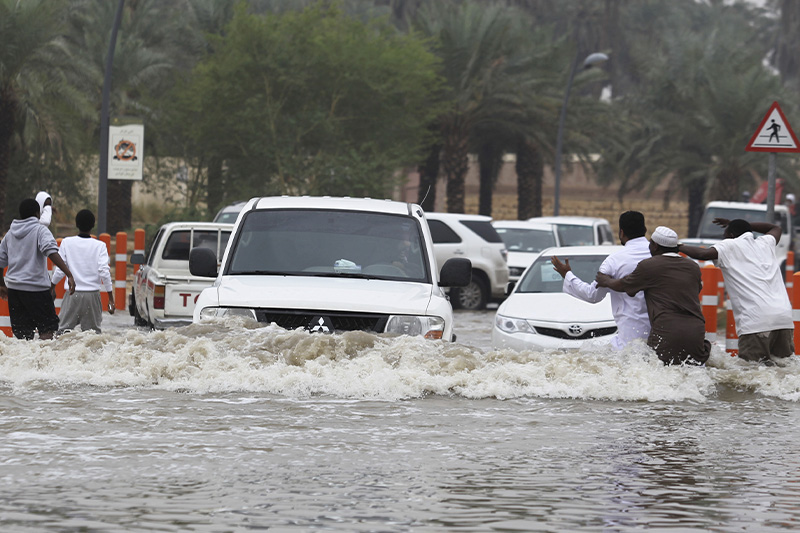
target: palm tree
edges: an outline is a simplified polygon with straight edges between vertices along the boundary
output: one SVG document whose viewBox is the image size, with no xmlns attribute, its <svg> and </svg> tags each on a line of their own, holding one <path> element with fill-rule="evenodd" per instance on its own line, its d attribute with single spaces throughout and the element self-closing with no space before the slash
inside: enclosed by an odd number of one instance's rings
<svg viewBox="0 0 800 533">
<path fill-rule="evenodd" d="M 36 144 L 40 157 L 47 157 L 59 164 L 71 155 L 70 144 L 80 141 L 76 135 L 69 135 L 73 117 L 86 115 L 89 110 L 84 94 L 76 88 L 77 80 L 87 75 L 81 63 L 75 60 L 62 37 L 63 25 L 67 4 L 65 0 L 0 0 L 0 90 L 0 221 L 6 221 L 7 183 L 12 157 Z"/>
<path fill-rule="evenodd" d="M 520 13 L 498 5 L 485 5 L 471 2 L 459 5 L 444 3 L 428 4 L 418 19 L 418 27 L 423 33 L 436 39 L 436 52 L 443 60 L 443 73 L 449 92 L 450 105 L 436 120 L 441 140 L 441 171 L 447 181 L 447 211 L 464 212 L 464 181 L 468 166 L 468 157 L 474 132 L 480 127 L 488 129 L 492 125 L 506 119 L 505 113 L 519 101 L 517 88 L 509 80 L 510 67 L 521 31 Z"/>
<path fill-rule="evenodd" d="M 148 104 L 168 89 L 176 70 L 186 70 L 194 64 L 201 45 L 188 25 L 189 19 L 184 14 L 191 11 L 188 0 L 138 0 L 125 4 L 122 25 L 116 47 L 112 76 L 111 114 L 118 116 L 135 116 L 143 119 L 152 116 L 155 109 Z M 76 48 L 82 52 L 84 61 L 102 73 L 106 51 L 116 7 L 114 2 L 77 1 L 71 20 L 71 37 Z M 111 234 L 131 226 L 131 181 L 111 180 L 108 186 L 108 230 Z M 96 105 L 99 109 L 101 85 L 97 84 L 88 88 L 94 93 Z M 103 27 L 107 31 L 96 31 Z"/>
</svg>

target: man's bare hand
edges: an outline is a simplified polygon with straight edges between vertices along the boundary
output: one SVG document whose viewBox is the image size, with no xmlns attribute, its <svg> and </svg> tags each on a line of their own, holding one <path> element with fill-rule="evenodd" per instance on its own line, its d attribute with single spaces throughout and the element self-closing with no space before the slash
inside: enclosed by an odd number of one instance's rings
<svg viewBox="0 0 800 533">
<path fill-rule="evenodd" d="M 108 292 L 108 310 L 109 314 L 113 315 L 115 312 L 115 305 L 113 293 L 113 290 Z"/>
<path fill-rule="evenodd" d="M 0 286 L 0 299 L 7 300 L 8 300 L 8 290 L 6 286 L 2 286 L 1 288 Z"/>
<path fill-rule="evenodd" d="M 76 285 L 75 284 L 74 278 L 70 276 L 70 277 L 67 278 L 68 282 L 68 286 L 69 292 L 70 295 L 74 294 Z"/>
<path fill-rule="evenodd" d="M 559 260 L 557 256 L 551 256 L 551 262 L 555 270 L 560 274 L 562 278 L 565 278 L 567 272 L 571 271 L 571 268 L 569 264 L 569 259 L 565 259 L 565 262 L 563 263 Z"/>
<path fill-rule="evenodd" d="M 595 280 L 599 288 L 600 287 L 609 287 L 609 283 L 614 279 L 612 277 L 604 273 L 598 272 L 596 276 Z"/>
<path fill-rule="evenodd" d="M 725 228 L 729 225 L 730 221 L 729 219 L 719 217 L 712 220 L 713 223 Z"/>
</svg>

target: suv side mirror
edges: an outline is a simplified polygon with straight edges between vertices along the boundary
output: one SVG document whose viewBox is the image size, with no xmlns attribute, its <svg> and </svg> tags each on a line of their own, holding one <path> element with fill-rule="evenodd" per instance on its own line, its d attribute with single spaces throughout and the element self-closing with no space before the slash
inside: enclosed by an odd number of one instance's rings
<svg viewBox="0 0 800 533">
<path fill-rule="evenodd" d="M 444 287 L 462 287 L 466 286 L 471 282 L 472 270 L 472 264 L 470 260 L 465 258 L 451 258 L 446 261 L 441 270 L 440 275 L 440 285 Z"/>
<path fill-rule="evenodd" d="M 130 263 L 134 265 L 141 265 L 145 263 L 145 258 L 143 254 L 141 253 L 135 253 L 131 255 L 130 259 Z"/>
<path fill-rule="evenodd" d="M 213 278 L 217 277 L 218 272 L 217 267 L 217 258 L 215 252 L 207 248 L 197 247 L 190 250 L 189 263 L 189 269 L 191 274 L 195 276 Z"/>
</svg>

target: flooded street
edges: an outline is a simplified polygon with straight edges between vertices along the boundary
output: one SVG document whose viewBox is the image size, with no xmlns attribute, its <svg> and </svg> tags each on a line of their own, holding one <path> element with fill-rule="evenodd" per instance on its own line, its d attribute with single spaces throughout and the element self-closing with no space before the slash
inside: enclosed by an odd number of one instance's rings
<svg viewBox="0 0 800 533">
<path fill-rule="evenodd" d="M 760 367 L 731 358 L 717 346 L 707 368 L 665 367 L 641 346 L 618 353 L 597 349 L 571 353 L 491 351 L 490 334 L 494 311 L 456 313 L 457 344 L 355 333 L 329 337 L 229 322 L 152 332 L 134 328 L 127 313 L 105 318 L 103 335 L 73 333 L 51 342 L 0 339 L 0 527 L 5 531 L 243 531 L 268 528 L 281 531 L 638 531 L 643 530 L 782 531 L 800 527 L 800 445 L 798 441 L 800 366 L 795 357 L 786 367 Z"/>
</svg>

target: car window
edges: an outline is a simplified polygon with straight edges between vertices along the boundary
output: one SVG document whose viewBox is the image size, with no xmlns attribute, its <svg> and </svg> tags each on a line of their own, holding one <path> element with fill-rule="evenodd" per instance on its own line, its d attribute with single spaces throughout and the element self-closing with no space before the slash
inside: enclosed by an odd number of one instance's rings
<svg viewBox="0 0 800 533">
<path fill-rule="evenodd" d="M 220 262 L 231 232 L 227 231 L 221 232 L 217 230 L 197 230 L 193 232 L 192 248 L 206 248 L 212 250 L 217 257 Z"/>
<path fill-rule="evenodd" d="M 220 223 L 235 223 L 236 220 L 240 212 L 220 212 L 213 221 Z"/>
<path fill-rule="evenodd" d="M 459 235 L 443 222 L 436 220 L 430 220 L 429 218 L 428 223 L 432 238 L 434 244 L 448 243 L 460 243 L 462 240 Z"/>
<path fill-rule="evenodd" d="M 605 224 L 599 224 L 597 227 L 597 244 L 602 244 L 609 243 L 614 244 L 614 239 L 610 227 Z"/>
<path fill-rule="evenodd" d="M 516 292 L 523 293 L 562 293 L 563 279 L 554 269 L 549 255 L 539 257 L 526 272 L 525 276 L 520 281 Z M 559 257 L 563 261 L 569 259 L 571 270 L 578 278 L 587 282 L 594 280 L 600 266 L 608 255 L 582 255 L 569 257 L 569 256 Z"/>
<path fill-rule="evenodd" d="M 343 276 L 411 281 L 430 282 L 426 249 L 419 224 L 411 216 L 377 213 L 314 209 L 272 209 L 251 211 L 245 215 L 233 243 L 227 274 L 238 274 L 318 276 Z"/>
<path fill-rule="evenodd" d="M 544 230 L 521 228 L 495 228 L 498 234 L 504 243 L 509 252 L 534 253 L 556 245 L 554 232 L 548 230 Z"/>
<path fill-rule="evenodd" d="M 697 234 L 698 238 L 717 239 L 722 240 L 724 236 L 724 229 L 720 226 L 713 223 L 714 218 L 725 218 L 729 220 L 739 219 L 743 219 L 749 222 L 764 222 L 766 219 L 766 211 L 757 211 L 744 209 L 721 207 L 709 207 L 704 214 Z M 784 212 L 775 212 L 773 221 L 781 226 L 782 234 L 787 232 L 788 223 Z"/>
<path fill-rule="evenodd" d="M 163 250 L 162 255 L 162 260 L 180 260 L 189 261 L 190 245 L 191 236 L 190 231 L 186 230 L 187 231 L 173 231 L 170 235 Z"/>
<path fill-rule="evenodd" d="M 490 221 L 460 220 L 461 223 L 484 240 L 491 243 L 499 243 L 503 242 L 496 230 Z"/>
<path fill-rule="evenodd" d="M 157 234 L 151 245 L 148 256 L 147 263 L 148 265 L 152 266 L 155 259 L 155 250 L 157 250 L 164 233 L 164 229 L 160 229 Z"/>
<path fill-rule="evenodd" d="M 578 225 L 572 225 L 558 224 L 557 229 L 559 240 L 561 246 L 573 246 L 594 245 L 594 235 L 592 226 Z"/>
</svg>

